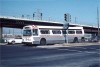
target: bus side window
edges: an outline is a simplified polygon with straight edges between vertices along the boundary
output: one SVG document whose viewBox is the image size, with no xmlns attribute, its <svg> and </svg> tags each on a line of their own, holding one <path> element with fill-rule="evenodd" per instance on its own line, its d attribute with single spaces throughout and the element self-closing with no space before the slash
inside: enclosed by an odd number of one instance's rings
<svg viewBox="0 0 100 67">
<path fill-rule="evenodd" d="M 75 31 L 73 30 L 68 30 L 68 34 L 75 34 Z"/>
<path fill-rule="evenodd" d="M 37 29 L 33 29 L 33 35 L 38 35 L 38 30 Z"/>
<path fill-rule="evenodd" d="M 59 30 L 52 30 L 52 33 L 55 34 L 61 34 L 61 31 Z"/>
<path fill-rule="evenodd" d="M 45 28 L 43 31 L 43 28 L 40 32 L 42 33 L 40 34 L 50 34 L 50 31 L 49 30 L 45 30 Z"/>
<path fill-rule="evenodd" d="M 63 35 L 64 34 L 67 34 L 66 30 L 62 30 Z"/>
<path fill-rule="evenodd" d="M 76 30 L 76 34 L 82 34 L 82 30 Z"/>
</svg>

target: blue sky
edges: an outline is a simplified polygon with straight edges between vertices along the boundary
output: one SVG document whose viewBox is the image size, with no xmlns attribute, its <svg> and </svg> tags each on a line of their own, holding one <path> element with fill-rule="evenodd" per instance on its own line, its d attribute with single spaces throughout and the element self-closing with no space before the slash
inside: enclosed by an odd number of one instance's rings
<svg viewBox="0 0 100 67">
<path fill-rule="evenodd" d="M 43 13 L 43 20 L 48 20 L 50 16 L 52 20 L 55 21 L 63 21 L 64 19 L 64 15 L 65 13 L 69 13 L 71 14 L 72 22 L 72 23 L 76 23 L 73 21 L 75 21 L 75 17 L 77 17 L 77 23 L 82 24 L 89 25 L 93 25 L 97 26 L 97 19 L 96 21 L 97 15 L 96 16 L 97 12 L 96 14 L 97 10 L 96 12 L 97 8 L 97 3 L 99 7 L 99 11 L 100 9 L 100 1 L 98 0 L 0 0 L 0 15 L 7 16 L 14 16 L 21 17 L 22 15 L 22 14 L 26 16 L 26 15 L 30 15 L 31 18 L 32 16 L 32 14 L 37 11 L 37 9 L 41 10 L 39 11 Z"/>
</svg>

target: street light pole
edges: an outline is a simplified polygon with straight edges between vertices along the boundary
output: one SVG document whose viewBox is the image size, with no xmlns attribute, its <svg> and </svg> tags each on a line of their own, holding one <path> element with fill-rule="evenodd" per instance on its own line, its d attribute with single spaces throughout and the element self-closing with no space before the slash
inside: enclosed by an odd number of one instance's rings
<svg viewBox="0 0 100 67">
<path fill-rule="evenodd" d="M 75 17 L 75 25 L 77 22 L 77 17 Z"/>
<path fill-rule="evenodd" d="M 42 19 L 43 13 L 40 13 L 41 17 L 41 21 Z"/>
<path fill-rule="evenodd" d="M 98 31 L 98 36 L 100 36 L 99 27 L 99 10 L 97 5 L 97 19 Z"/>
</svg>

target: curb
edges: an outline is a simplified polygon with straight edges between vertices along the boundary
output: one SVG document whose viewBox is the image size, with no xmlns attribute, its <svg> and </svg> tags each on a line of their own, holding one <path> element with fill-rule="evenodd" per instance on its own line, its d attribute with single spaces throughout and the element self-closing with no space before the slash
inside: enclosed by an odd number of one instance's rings
<svg viewBox="0 0 100 67">
<path fill-rule="evenodd" d="M 81 46 L 85 46 L 96 45 L 100 45 L 100 43 L 67 43 L 69 44 L 65 43 L 64 44 L 60 44 L 50 45 L 41 46 L 37 46 L 37 48 L 53 48 L 66 47 L 70 47 Z"/>
<path fill-rule="evenodd" d="M 8 43 L 0 43 L 0 45 L 6 45 Z"/>
</svg>

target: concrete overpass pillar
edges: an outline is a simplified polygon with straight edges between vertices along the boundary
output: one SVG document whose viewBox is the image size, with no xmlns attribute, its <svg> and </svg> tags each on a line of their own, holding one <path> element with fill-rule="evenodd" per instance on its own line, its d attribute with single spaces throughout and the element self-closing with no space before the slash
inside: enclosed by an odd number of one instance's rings
<svg viewBox="0 0 100 67">
<path fill-rule="evenodd" d="M 3 29 L 0 25 L 0 43 L 3 41 L 2 36 L 3 33 Z"/>
</svg>

